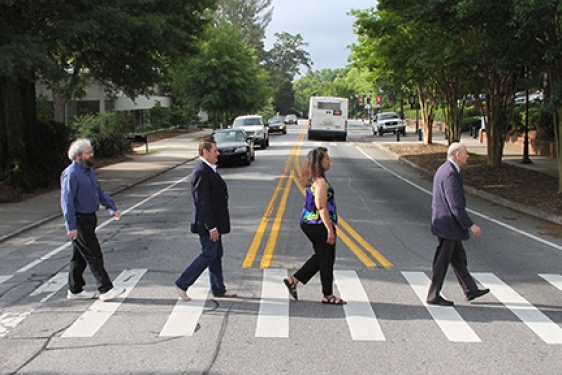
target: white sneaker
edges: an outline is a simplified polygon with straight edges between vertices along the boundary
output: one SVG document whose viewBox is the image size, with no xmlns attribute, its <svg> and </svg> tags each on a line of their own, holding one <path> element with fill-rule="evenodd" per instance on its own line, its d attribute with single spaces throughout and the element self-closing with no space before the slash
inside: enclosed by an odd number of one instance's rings
<svg viewBox="0 0 562 375">
<path fill-rule="evenodd" d="M 81 299 L 93 299 L 98 297 L 99 296 L 98 292 L 88 292 L 83 290 L 82 292 L 78 293 L 72 293 L 69 289 L 67 293 L 67 298 L 68 300 Z"/>
<path fill-rule="evenodd" d="M 118 297 L 124 293 L 126 289 L 122 288 L 118 288 L 114 287 L 113 288 L 106 292 L 99 295 L 99 299 L 102 301 L 107 301 Z"/>
</svg>

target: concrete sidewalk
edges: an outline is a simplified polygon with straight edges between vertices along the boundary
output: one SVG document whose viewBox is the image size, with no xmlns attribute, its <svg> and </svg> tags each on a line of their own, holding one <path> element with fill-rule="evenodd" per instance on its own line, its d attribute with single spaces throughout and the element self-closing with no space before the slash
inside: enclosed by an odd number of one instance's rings
<svg viewBox="0 0 562 375">
<path fill-rule="evenodd" d="M 151 178 L 192 160 L 198 157 L 198 138 L 210 134 L 212 130 L 203 130 L 197 132 L 184 134 L 179 136 L 149 143 L 149 150 L 158 150 L 160 151 L 143 155 L 132 155 L 130 160 L 96 169 L 96 174 L 103 189 L 112 196 Z M 0 243 L 12 237 L 36 226 L 60 217 L 61 227 L 63 223 L 60 205 L 60 190 L 56 189 L 25 201 L 14 203 L 0 204 Z M 144 150 L 145 145 L 137 149 Z"/>
</svg>

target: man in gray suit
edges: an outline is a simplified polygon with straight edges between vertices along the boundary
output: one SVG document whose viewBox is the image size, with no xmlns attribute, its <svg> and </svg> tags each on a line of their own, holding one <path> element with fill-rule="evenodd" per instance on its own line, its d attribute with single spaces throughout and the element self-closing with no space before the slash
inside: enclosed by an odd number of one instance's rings
<svg viewBox="0 0 562 375">
<path fill-rule="evenodd" d="M 462 242 L 470 238 L 469 230 L 476 238 L 482 234 L 481 228 L 473 223 L 466 210 L 466 203 L 460 169 L 466 165 L 469 157 L 466 147 L 460 143 L 452 143 L 448 149 L 448 160 L 439 167 L 434 177 L 433 184 L 432 217 L 432 232 L 438 239 L 438 245 L 434 256 L 431 282 L 428 293 L 427 303 L 432 305 L 453 306 L 454 303 L 443 298 L 440 294 L 449 263 L 451 265 L 467 299 L 471 301 L 488 293 L 490 289 L 479 289 L 467 268 L 467 258 Z"/>
</svg>

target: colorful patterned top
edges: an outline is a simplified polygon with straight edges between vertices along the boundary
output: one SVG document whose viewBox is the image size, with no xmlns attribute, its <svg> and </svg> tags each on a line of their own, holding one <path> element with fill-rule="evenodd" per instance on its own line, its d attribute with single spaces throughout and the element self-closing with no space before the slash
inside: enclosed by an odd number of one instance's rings
<svg viewBox="0 0 562 375">
<path fill-rule="evenodd" d="M 317 209 L 315 203 L 315 193 L 313 185 L 306 188 L 306 194 L 305 203 L 301 218 L 301 223 L 312 224 L 324 224 Z M 337 212 L 335 199 L 334 197 L 335 193 L 333 188 L 326 179 L 327 197 L 327 207 L 329 214 L 331 220 L 333 225 L 337 225 Z"/>
</svg>

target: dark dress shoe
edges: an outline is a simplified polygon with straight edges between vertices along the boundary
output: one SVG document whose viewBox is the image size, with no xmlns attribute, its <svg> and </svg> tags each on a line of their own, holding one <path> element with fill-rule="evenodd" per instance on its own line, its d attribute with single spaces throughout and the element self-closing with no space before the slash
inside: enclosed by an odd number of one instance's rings
<svg viewBox="0 0 562 375">
<path fill-rule="evenodd" d="M 476 291 L 468 293 L 466 297 L 468 301 L 471 301 L 486 294 L 490 292 L 490 289 L 477 289 Z"/>
<path fill-rule="evenodd" d="M 454 303 L 451 301 L 449 301 L 440 296 L 438 296 L 434 299 L 427 299 L 427 304 L 433 305 L 446 306 L 454 306 Z"/>
</svg>

